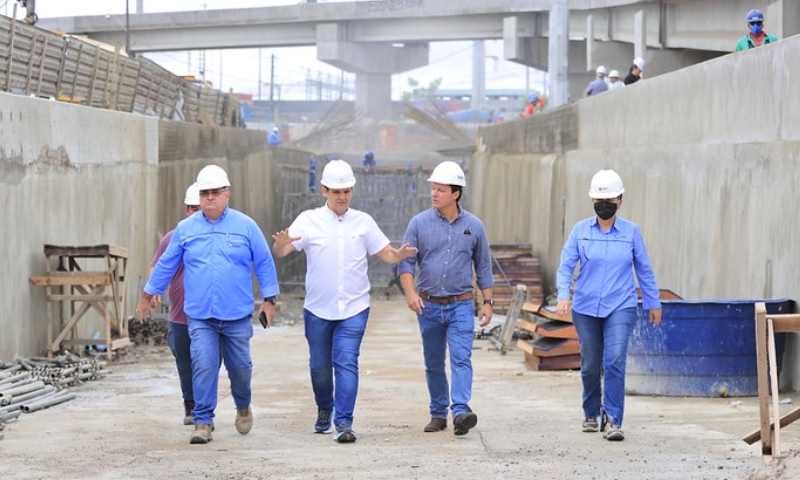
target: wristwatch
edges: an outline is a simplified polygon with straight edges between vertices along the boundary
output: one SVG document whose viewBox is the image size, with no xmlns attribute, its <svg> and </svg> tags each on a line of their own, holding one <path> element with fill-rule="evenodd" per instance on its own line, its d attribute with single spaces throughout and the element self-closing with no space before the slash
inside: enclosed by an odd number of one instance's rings
<svg viewBox="0 0 800 480">
<path fill-rule="evenodd" d="M 487 304 L 493 307 L 494 305 L 494 300 L 492 299 L 484 299 L 483 304 L 485 305 Z"/>
<path fill-rule="evenodd" d="M 264 298 L 264 302 L 268 302 L 275 306 L 276 302 L 276 297 L 274 296 L 270 297 L 268 297 Z"/>
</svg>

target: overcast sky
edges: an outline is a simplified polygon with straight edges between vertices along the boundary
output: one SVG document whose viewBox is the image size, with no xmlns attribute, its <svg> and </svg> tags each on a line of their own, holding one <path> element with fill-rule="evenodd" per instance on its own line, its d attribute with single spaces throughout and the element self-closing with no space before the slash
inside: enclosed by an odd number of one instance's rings
<svg viewBox="0 0 800 480">
<path fill-rule="evenodd" d="M 291 48 L 261 49 L 261 63 L 258 49 L 236 50 L 206 50 L 205 55 L 206 80 L 211 80 L 216 88 L 257 95 L 259 80 L 259 62 L 261 66 L 262 98 L 269 96 L 269 89 L 264 84 L 269 82 L 271 56 L 275 55 L 276 84 L 282 84 L 281 96 L 285 99 L 303 99 L 306 95 L 306 77 L 339 79 L 340 70 L 316 60 L 315 47 L 295 47 Z M 472 42 L 441 42 L 431 44 L 430 62 L 428 66 L 393 76 L 393 95 L 397 100 L 408 88 L 408 78 L 413 78 L 425 85 L 437 78 L 442 78 L 442 89 L 471 89 Z M 37 12 L 40 18 L 89 15 L 124 14 L 127 0 L 37 0 Z M 523 66 L 502 60 L 502 41 L 488 41 L 486 47 L 486 88 L 526 90 L 526 70 Z M 298 4 L 300 0 L 143 0 L 144 12 L 181 11 L 210 9 L 259 7 Z M 146 55 L 175 74 L 200 76 L 203 52 L 167 52 Z M 543 78 L 542 72 L 530 70 L 530 89 L 541 92 Z M 0 0 L 0 13 L 12 15 L 14 0 Z M 128 0 L 131 13 L 135 13 L 137 0 Z M 321 3 L 331 3 L 343 0 L 317 0 Z M 18 18 L 24 16 L 20 7 Z"/>
</svg>

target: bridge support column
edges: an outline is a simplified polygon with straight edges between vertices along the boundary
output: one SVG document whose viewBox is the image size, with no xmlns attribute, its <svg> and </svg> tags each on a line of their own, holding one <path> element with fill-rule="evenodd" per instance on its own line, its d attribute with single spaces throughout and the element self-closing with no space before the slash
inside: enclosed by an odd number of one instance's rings
<svg viewBox="0 0 800 480">
<path fill-rule="evenodd" d="M 800 33 L 800 3 L 795 0 L 775 0 L 767 7 L 766 16 L 766 30 L 780 39 L 783 39 Z"/>
<path fill-rule="evenodd" d="M 370 118 L 377 120 L 391 118 L 391 75 L 427 65 L 429 60 L 429 43 L 420 43 L 397 45 L 378 43 L 361 43 L 349 41 L 349 27 L 345 24 L 330 23 L 317 25 L 317 58 L 336 67 L 356 74 L 356 105 Z"/>
</svg>

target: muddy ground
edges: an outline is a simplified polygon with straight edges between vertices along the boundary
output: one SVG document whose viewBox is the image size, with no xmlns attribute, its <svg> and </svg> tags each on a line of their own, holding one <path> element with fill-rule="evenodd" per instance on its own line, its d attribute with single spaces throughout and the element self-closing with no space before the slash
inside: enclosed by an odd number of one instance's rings
<svg viewBox="0 0 800 480">
<path fill-rule="evenodd" d="M 306 347 L 301 323 L 264 330 L 257 326 L 253 340 L 255 427 L 244 437 L 233 429 L 234 408 L 223 371 L 213 443 L 206 445 L 189 445 L 190 427 L 183 426 L 179 387 L 173 362 L 165 347 L 137 347 L 111 367 L 107 379 L 77 387 L 78 400 L 25 416 L 5 428 L 5 440 L 0 441 L 0 478 L 7 479 L 410 479 L 644 479 L 800 479 L 800 459 L 793 452 L 781 461 L 764 466 L 758 445 L 748 446 L 740 438 L 759 424 L 756 398 L 673 398 L 627 397 L 624 443 L 608 443 L 598 434 L 581 433 L 580 381 L 578 372 L 531 372 L 518 349 L 502 356 L 485 340 L 476 341 L 474 356 L 475 379 L 472 407 L 479 416 L 478 426 L 465 437 L 455 437 L 451 431 L 422 433 L 428 417 L 421 349 L 415 317 L 399 300 L 375 300 L 361 356 L 361 385 L 354 426 L 360 437 L 356 444 L 337 445 L 330 435 L 311 434 L 316 412 L 309 384 Z M 800 425 L 785 429 L 782 440 L 785 450 L 800 450 Z M 797 392 L 780 396 L 799 403 Z"/>
</svg>

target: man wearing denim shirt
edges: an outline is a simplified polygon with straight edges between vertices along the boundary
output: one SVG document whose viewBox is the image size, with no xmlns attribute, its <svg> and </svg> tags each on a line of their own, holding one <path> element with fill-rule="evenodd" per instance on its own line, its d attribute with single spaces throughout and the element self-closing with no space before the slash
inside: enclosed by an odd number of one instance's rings
<svg viewBox="0 0 800 480">
<path fill-rule="evenodd" d="M 493 303 L 492 296 L 493 280 L 488 242 L 482 222 L 475 216 L 460 207 L 459 202 L 466 184 L 464 172 L 456 162 L 444 161 L 436 167 L 428 180 L 431 184 L 431 208 L 415 216 L 408 225 L 404 240 L 419 252 L 400 263 L 399 271 L 408 307 L 417 314 L 422 339 L 426 378 L 430 399 L 429 409 L 431 420 L 424 428 L 424 432 L 437 432 L 447 428 L 448 407 L 452 415 L 455 435 L 465 435 L 477 424 L 478 418 L 469 406 L 473 376 L 471 357 L 474 335 L 473 291 L 473 265 L 477 276 L 477 284 L 484 298 L 479 319 L 480 326 L 487 326 L 491 320 Z M 452 389 L 449 387 L 445 367 L 445 356 L 448 348 L 450 355 Z M 419 271 L 415 290 L 413 276 L 418 265 Z"/>
<path fill-rule="evenodd" d="M 273 234 L 273 252 L 278 259 L 296 251 L 304 251 L 307 257 L 306 294 L 303 311 L 305 334 L 309 347 L 309 365 L 313 391 L 318 410 L 314 433 L 331 433 L 335 424 L 336 432 L 333 438 L 339 443 L 354 443 L 358 438 L 353 428 L 354 412 L 359 383 L 358 358 L 370 311 L 370 285 L 367 273 L 369 255 L 374 255 L 388 263 L 397 263 L 417 251 L 405 245 L 395 249 L 369 214 L 350 208 L 356 180 L 351 166 L 343 160 L 333 160 L 325 166 L 320 183 L 326 202 L 323 206 L 302 212 L 288 229 Z"/>
<path fill-rule="evenodd" d="M 252 363 L 249 343 L 253 333 L 251 318 L 253 313 L 252 274 L 254 270 L 264 301 L 259 309 L 271 326 L 275 313 L 274 302 L 279 290 L 274 263 L 265 238 L 255 221 L 238 211 L 228 207 L 230 183 L 226 172 L 217 165 L 208 165 L 199 172 L 197 182 L 200 193 L 202 213 L 193 215 L 179 223 L 166 250 L 159 260 L 142 292 L 137 308 L 137 315 L 141 320 L 149 308 L 151 298 L 165 290 L 179 266 L 183 263 L 185 293 L 184 310 L 189 318 L 195 406 L 193 412 L 195 430 L 190 439 L 191 444 L 205 444 L 212 440 L 213 421 L 217 398 L 220 345 L 231 385 L 231 391 L 237 411 L 235 425 L 238 433 L 247 434 L 252 427 L 251 395 Z"/>
</svg>

